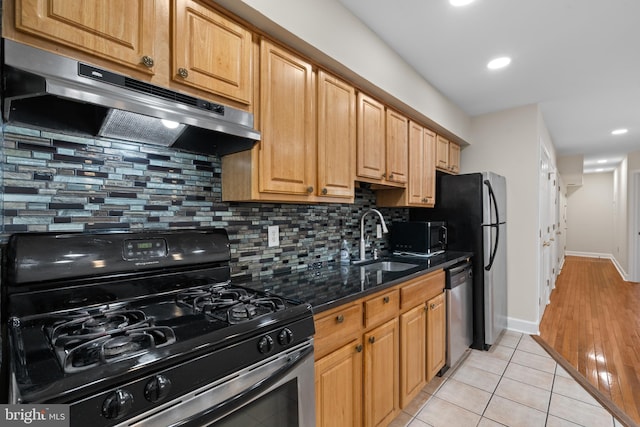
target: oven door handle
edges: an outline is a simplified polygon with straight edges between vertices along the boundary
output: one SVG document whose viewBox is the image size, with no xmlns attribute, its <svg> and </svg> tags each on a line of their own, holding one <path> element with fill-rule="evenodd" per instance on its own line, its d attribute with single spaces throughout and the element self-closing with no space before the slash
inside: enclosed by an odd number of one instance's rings
<svg viewBox="0 0 640 427">
<path fill-rule="evenodd" d="M 277 370 L 270 376 L 256 383 L 246 390 L 206 410 L 173 424 L 168 427 L 199 427 L 208 422 L 212 422 L 225 415 L 243 406 L 258 396 L 270 387 L 278 382 L 300 363 L 304 361 L 307 357 L 313 356 L 314 347 L 311 346 L 300 351 L 296 357 L 292 357 L 287 363 Z"/>
</svg>

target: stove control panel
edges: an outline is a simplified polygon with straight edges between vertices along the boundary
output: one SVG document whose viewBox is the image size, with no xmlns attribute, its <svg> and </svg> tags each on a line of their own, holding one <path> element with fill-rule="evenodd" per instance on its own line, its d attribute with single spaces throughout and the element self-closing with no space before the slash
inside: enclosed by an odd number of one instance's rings
<svg viewBox="0 0 640 427">
<path fill-rule="evenodd" d="M 123 255 L 126 260 L 142 260 L 166 257 L 168 253 L 166 240 L 161 238 L 152 238 L 148 239 L 128 239 L 124 241 Z"/>
</svg>

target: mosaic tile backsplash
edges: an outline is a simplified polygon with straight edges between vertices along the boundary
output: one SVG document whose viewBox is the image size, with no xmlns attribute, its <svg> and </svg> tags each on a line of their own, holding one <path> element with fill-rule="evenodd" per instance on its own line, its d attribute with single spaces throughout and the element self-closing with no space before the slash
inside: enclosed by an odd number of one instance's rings
<svg viewBox="0 0 640 427">
<path fill-rule="evenodd" d="M 0 233 L 0 243 L 5 243 L 11 233 L 56 231 L 65 232 L 193 228 L 214 226 L 227 229 L 231 240 L 233 275 L 249 275 L 257 277 L 291 269 L 299 269 L 336 260 L 342 238 L 350 243 L 353 257 L 357 257 L 360 217 L 368 208 L 375 207 L 375 193 L 366 189 L 356 189 L 355 203 L 310 205 L 249 203 L 229 203 L 221 201 L 221 165 L 219 157 L 189 153 L 167 148 L 114 140 L 85 138 L 20 127 L 5 125 L 1 136 L 2 188 L 2 229 Z M 408 209 L 381 209 L 387 223 L 408 219 Z M 278 225 L 280 230 L 280 246 L 267 248 L 267 229 L 268 225 Z M 368 216 L 367 233 L 374 234 L 375 218 Z M 382 253 L 387 248 L 386 239 L 379 240 Z"/>
</svg>

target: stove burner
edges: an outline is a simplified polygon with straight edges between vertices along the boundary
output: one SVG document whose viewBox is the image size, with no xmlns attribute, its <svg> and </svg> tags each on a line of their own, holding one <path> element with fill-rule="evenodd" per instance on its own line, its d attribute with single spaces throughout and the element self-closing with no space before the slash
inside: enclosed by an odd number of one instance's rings
<svg viewBox="0 0 640 427">
<path fill-rule="evenodd" d="M 56 315 L 57 321 L 50 327 L 46 329 L 50 341 L 65 372 L 70 372 L 89 368 L 95 366 L 130 357 L 148 350 L 175 342 L 175 335 L 170 327 L 155 327 L 153 318 L 148 317 L 140 310 L 109 310 L 108 306 L 101 309 L 82 312 L 70 312 L 67 318 L 60 314 Z"/>
<path fill-rule="evenodd" d="M 104 332 L 112 330 L 122 329 L 128 325 L 128 319 L 126 315 L 120 314 L 116 314 L 112 315 L 108 315 L 95 317 L 94 316 L 82 323 L 82 327 L 76 331 L 73 331 L 72 334 L 81 334 L 79 335 Z"/>
<path fill-rule="evenodd" d="M 189 290 L 179 293 L 176 297 L 178 304 L 187 306 L 196 312 L 205 314 L 214 318 L 231 324 L 235 324 L 256 318 L 256 317 L 285 309 L 284 301 L 277 297 L 262 297 L 247 289 L 235 287 L 225 283 L 203 288 Z"/>
<path fill-rule="evenodd" d="M 228 312 L 230 320 L 239 321 L 249 319 L 255 316 L 257 312 L 257 307 L 251 304 L 239 303 L 230 308 Z"/>
<path fill-rule="evenodd" d="M 122 333 L 107 335 L 85 342 L 70 350 L 60 354 L 64 371 L 68 373 L 86 369 L 134 357 L 150 350 L 172 344 L 176 340 L 175 335 L 170 327 L 159 327 L 155 327 L 129 329 Z"/>
<path fill-rule="evenodd" d="M 120 355 L 129 352 L 134 351 L 140 348 L 132 340 L 132 336 L 119 336 L 109 339 L 103 346 L 103 350 L 105 357 L 112 357 Z"/>
</svg>

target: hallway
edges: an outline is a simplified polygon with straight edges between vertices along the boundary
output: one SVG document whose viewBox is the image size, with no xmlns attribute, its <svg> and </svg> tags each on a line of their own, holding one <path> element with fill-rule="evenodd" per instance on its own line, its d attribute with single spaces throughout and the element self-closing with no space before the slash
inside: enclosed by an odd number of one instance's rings
<svg viewBox="0 0 640 427">
<path fill-rule="evenodd" d="M 640 425 L 640 283 L 624 282 L 610 260 L 578 257 L 566 257 L 562 271 L 558 279 L 540 326 L 540 337 L 608 399 L 627 415 Z"/>
</svg>

